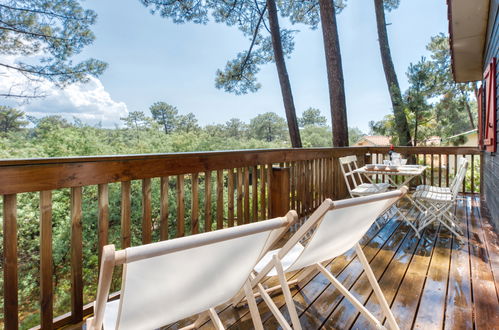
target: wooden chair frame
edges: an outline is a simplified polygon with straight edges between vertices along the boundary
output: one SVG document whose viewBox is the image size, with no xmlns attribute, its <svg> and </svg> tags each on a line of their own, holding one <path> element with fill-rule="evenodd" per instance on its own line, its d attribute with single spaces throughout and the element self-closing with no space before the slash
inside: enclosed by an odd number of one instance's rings
<svg viewBox="0 0 499 330">
<path fill-rule="evenodd" d="M 277 272 L 279 283 L 278 288 L 282 289 L 286 304 L 291 320 L 291 324 L 295 330 L 301 329 L 301 325 L 291 293 L 289 285 L 297 282 L 289 283 L 286 278 L 281 261 L 284 257 L 309 231 L 317 226 L 329 210 L 353 207 L 372 202 L 395 197 L 401 198 L 408 192 L 408 187 L 403 187 L 399 190 L 384 193 L 349 199 L 334 202 L 327 198 L 310 217 L 273 257 L 271 261 L 255 276 L 252 276 L 250 284 L 251 288 L 256 288 L 258 294 L 263 299 L 282 328 L 290 330 L 292 329 L 269 295 L 268 291 L 276 288 L 265 289 L 261 283 L 270 271 L 275 268 Z M 306 278 L 313 273 L 320 272 L 374 325 L 379 328 L 383 328 L 382 323 L 357 300 L 334 276 L 330 271 L 323 267 L 321 263 L 316 263 L 304 269 L 304 271 L 297 280 L 298 283 Z M 377 298 L 381 306 L 383 312 L 391 329 L 399 329 L 395 319 L 367 260 L 359 244 L 355 244 L 356 253 L 359 259 Z M 240 295 L 233 299 L 233 304 L 237 304 L 245 298 Z M 380 213 L 382 214 L 391 207 L 391 205 L 386 209 Z"/>
<path fill-rule="evenodd" d="M 210 238 L 198 237 L 201 235 L 195 235 L 188 237 L 183 237 L 182 240 L 171 240 L 167 246 L 154 246 L 151 243 L 151 248 L 144 251 L 139 255 L 133 257 L 127 256 L 127 249 L 116 251 L 114 245 L 106 245 L 103 249 L 100 274 L 99 279 L 96 300 L 94 304 L 94 316 L 87 319 L 86 324 L 88 330 L 102 329 L 106 305 L 108 301 L 114 268 L 127 263 L 154 257 L 211 244 L 272 230 L 280 230 L 282 231 L 266 244 L 267 251 L 263 251 L 262 256 L 266 253 L 271 246 L 281 238 L 286 233 L 290 226 L 298 220 L 298 214 L 294 211 L 289 211 L 285 217 L 275 218 L 276 221 L 264 221 L 253 224 L 219 230 L 210 233 Z M 243 287 L 249 306 L 254 325 L 256 329 L 263 330 L 262 322 L 258 310 L 255 298 L 252 293 L 250 277 L 249 276 Z M 208 310 L 199 314 L 198 318 L 194 323 L 183 328 L 184 329 L 194 329 L 204 324 L 207 320 L 211 319 L 216 329 L 224 329 L 223 325 L 216 312 L 214 306 Z"/>
</svg>

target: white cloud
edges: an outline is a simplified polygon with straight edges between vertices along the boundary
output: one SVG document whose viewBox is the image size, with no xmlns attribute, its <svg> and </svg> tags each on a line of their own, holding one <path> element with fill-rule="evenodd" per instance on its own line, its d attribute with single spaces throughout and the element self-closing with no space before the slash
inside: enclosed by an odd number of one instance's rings
<svg viewBox="0 0 499 330">
<path fill-rule="evenodd" d="M 38 93 L 45 95 L 45 97 L 37 99 L 33 99 L 28 102 L 19 100 L 9 99 L 0 100 L 4 104 L 14 106 L 32 116 L 39 117 L 50 115 L 60 115 L 68 119 L 77 118 L 88 124 L 92 124 L 102 123 L 102 127 L 114 127 L 114 125 L 120 123 L 120 117 L 125 117 L 128 113 L 127 105 L 123 102 L 115 101 L 98 78 L 90 77 L 89 82 L 85 84 L 77 83 L 69 86 L 62 90 L 56 87 L 52 83 L 43 80 L 36 82 L 28 81 L 21 73 L 11 70 L 3 70 L 0 73 L 0 93 L 7 93 L 18 94 L 23 93 L 28 94 L 32 93 L 35 88 Z M 2 56 L 1 61 L 4 63 L 13 63 L 15 58 L 9 58 Z M 19 103 L 13 103 L 19 101 Z"/>
</svg>

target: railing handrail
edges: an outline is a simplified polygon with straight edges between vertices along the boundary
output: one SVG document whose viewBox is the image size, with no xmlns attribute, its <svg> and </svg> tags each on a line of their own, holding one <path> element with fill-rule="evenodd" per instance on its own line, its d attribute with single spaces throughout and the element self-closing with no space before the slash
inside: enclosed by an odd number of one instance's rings
<svg viewBox="0 0 499 330">
<path fill-rule="evenodd" d="M 362 154 L 374 152 L 386 152 L 389 147 L 343 147 L 339 148 L 301 148 L 279 149 L 259 149 L 228 151 L 216 151 L 177 153 L 73 157 L 0 160 L 0 195 L 58 189 L 114 182 L 118 182 L 173 175 L 189 174 L 190 173 L 275 163 L 308 160 L 317 158 L 334 156 L 338 157 L 350 154 Z M 469 147 L 396 147 L 397 151 L 410 154 L 481 154 L 477 148 Z"/>
</svg>

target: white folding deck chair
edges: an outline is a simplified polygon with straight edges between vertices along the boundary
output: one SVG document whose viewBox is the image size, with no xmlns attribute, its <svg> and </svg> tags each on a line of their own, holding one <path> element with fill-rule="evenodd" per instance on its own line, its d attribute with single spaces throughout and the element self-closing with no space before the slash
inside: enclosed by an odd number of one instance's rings
<svg viewBox="0 0 499 330">
<path fill-rule="evenodd" d="M 339 159 L 340 165 L 350 196 L 353 197 L 365 196 L 387 191 L 390 186 L 390 183 L 378 183 L 374 184 L 365 182 L 361 174 L 355 171 L 358 167 L 357 157 L 354 155 L 349 156 L 341 157 Z"/>
<path fill-rule="evenodd" d="M 94 304 L 94 317 L 87 320 L 87 329 L 133 329 L 153 329 L 173 323 L 191 316 L 199 314 L 197 321 L 184 329 L 197 328 L 210 318 L 217 329 L 223 329 L 223 325 L 214 308 L 232 298 L 242 289 L 246 292 L 255 329 L 263 329 L 256 303 L 249 284 L 249 276 L 256 264 L 268 250 L 288 229 L 297 219 L 297 212 L 291 211 L 284 217 L 278 218 L 166 241 L 115 251 L 114 245 L 108 245 L 104 247 L 96 300 Z M 119 300 L 108 302 L 113 270 L 117 265 L 123 265 L 122 285 Z"/>
<path fill-rule="evenodd" d="M 453 183 L 450 193 L 435 192 L 430 190 L 421 190 L 417 191 L 412 195 L 416 206 L 424 215 L 418 228 L 419 232 L 432 223 L 438 221 L 457 237 L 462 239 L 461 231 L 457 225 L 458 220 L 452 210 L 457 200 L 457 196 L 466 174 L 468 163 L 467 159 L 463 158 L 461 167 L 459 169 Z"/>
<path fill-rule="evenodd" d="M 458 184 L 458 179 L 459 175 L 458 175 L 462 170 L 466 161 L 467 161 L 465 157 L 459 157 L 458 160 L 458 164 L 457 168 L 456 175 L 452 180 L 449 186 L 450 187 L 441 187 L 429 185 L 419 185 L 416 187 L 416 191 L 428 191 L 434 193 L 444 193 L 451 194 L 453 190 L 453 187 Z"/>
<path fill-rule="evenodd" d="M 333 202 L 329 199 L 325 200 L 319 207 L 281 249 L 271 251 L 265 255 L 255 268 L 255 274 L 251 282 L 251 287 L 257 289 L 257 294 L 261 296 L 283 329 L 292 329 L 261 283 L 265 277 L 277 275 L 283 292 L 294 330 L 301 329 L 299 318 L 294 304 L 286 277 L 286 273 L 303 269 L 305 270 L 298 279 L 298 283 L 312 273 L 319 271 L 371 322 L 378 328 L 382 327 L 382 321 L 377 320 L 333 275 L 321 263 L 338 256 L 355 247 L 357 254 L 391 329 L 399 329 L 396 321 L 362 250 L 358 242 L 365 234 L 376 219 L 379 216 L 389 208 L 407 192 L 407 186 L 399 190 Z M 304 246 L 300 242 L 310 230 L 314 230 L 312 236 Z M 239 303 L 236 298 L 232 303 Z"/>
</svg>

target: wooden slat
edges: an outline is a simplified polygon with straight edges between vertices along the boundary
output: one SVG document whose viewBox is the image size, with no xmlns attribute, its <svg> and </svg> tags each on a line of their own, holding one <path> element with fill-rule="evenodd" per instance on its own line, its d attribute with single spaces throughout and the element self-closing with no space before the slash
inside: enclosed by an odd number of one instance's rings
<svg viewBox="0 0 499 330">
<path fill-rule="evenodd" d="M 294 162 L 293 161 L 290 165 L 291 170 L 290 175 L 291 176 L 290 179 L 291 179 L 290 183 L 291 195 L 291 209 L 297 210 L 296 199 L 296 176 L 297 178 L 296 171 L 296 163 Z"/>
<path fill-rule="evenodd" d="M 121 183 L 121 248 L 123 249 L 127 248 L 131 246 L 131 185 L 130 181 L 126 181 Z"/>
<path fill-rule="evenodd" d="M 152 242 L 152 224 L 151 201 L 151 179 L 147 178 L 142 180 L 142 243 L 147 244 Z"/>
<path fill-rule="evenodd" d="M 423 184 L 427 185 L 427 171 L 428 173 L 427 169 L 424 173 L 423 178 Z M 425 152 L 423 155 L 423 165 L 427 166 L 427 156 Z"/>
<path fill-rule="evenodd" d="M 250 223 L 250 202 L 249 181 L 249 168 L 245 167 L 247 168 L 244 168 L 244 222 L 245 224 Z"/>
<path fill-rule="evenodd" d="M 251 198 L 252 202 L 252 217 L 253 221 L 257 221 L 258 219 L 258 175 L 257 168 L 255 165 L 252 169 L 252 194 Z"/>
<path fill-rule="evenodd" d="M 446 187 L 449 187 L 450 185 L 449 179 L 450 163 L 450 156 L 448 153 L 446 156 Z"/>
<path fill-rule="evenodd" d="M 475 329 L 489 329 L 492 325 L 495 326 L 499 324 L 499 303 L 492 269 L 491 268 L 489 252 L 486 247 L 486 241 L 479 221 L 480 211 L 476 204 L 468 196 L 467 200 L 471 207 L 468 210 L 470 218 L 469 236 L 470 256 L 472 287 L 475 316 Z"/>
<path fill-rule="evenodd" d="M 228 178 L 228 226 L 233 228 L 234 224 L 234 174 L 233 169 L 229 169 L 227 172 Z"/>
<path fill-rule="evenodd" d="M 212 221 L 211 199 L 212 194 L 211 179 L 211 171 L 207 171 L 206 173 L 205 171 L 205 200 L 204 205 L 205 209 L 204 216 L 204 231 L 206 232 L 211 231 Z"/>
<path fill-rule="evenodd" d="M 191 204 L 192 202 L 191 211 L 191 219 L 192 234 L 196 234 L 199 233 L 199 174 L 197 173 L 193 173 L 192 176 L 192 199 Z"/>
<path fill-rule="evenodd" d="M 267 212 L 266 203 L 266 184 L 267 186 L 266 173 L 265 164 L 261 165 L 260 166 L 260 216 L 260 220 L 263 220 L 267 218 L 267 215 L 266 210 Z"/>
<path fill-rule="evenodd" d="M 109 213 L 109 188 L 108 184 L 99 184 L 98 187 L 98 264 L 100 270 L 102 251 L 104 246 L 108 244 Z"/>
<path fill-rule="evenodd" d="M 166 177 L 161 177 L 160 184 L 160 240 L 167 240 L 169 237 L 169 224 L 168 220 L 169 216 L 169 177 L 165 176 Z"/>
<path fill-rule="evenodd" d="M 223 196 L 224 192 L 224 179 L 223 170 L 218 170 L 217 173 L 217 229 L 222 229 L 224 224 L 223 225 L 224 217 L 224 200 Z"/>
<path fill-rule="evenodd" d="M 176 237 L 181 237 L 185 236 L 185 194 L 184 175 L 178 175 L 177 178 L 176 190 L 177 192 L 177 207 L 176 228 Z"/>
<path fill-rule="evenodd" d="M 442 185 L 442 158 L 440 153 L 438 156 L 439 165 L 438 172 L 438 177 L 439 187 L 443 186 Z"/>
<path fill-rule="evenodd" d="M 273 165 L 271 164 L 267 164 L 266 169 L 266 173 L 265 173 L 267 185 L 267 197 L 266 201 L 267 209 L 267 215 L 270 219 L 271 209 L 271 194 L 270 187 L 271 173 Z"/>
<path fill-rule="evenodd" d="M 53 311 L 53 281 L 52 276 L 53 272 L 52 257 L 52 191 L 41 191 L 40 194 L 40 324 L 43 329 L 52 327 Z"/>
<path fill-rule="evenodd" d="M 244 196 L 243 189 L 243 177 L 242 168 L 237 168 L 237 225 L 240 225 L 244 223 L 243 220 L 243 200 Z"/>
<path fill-rule="evenodd" d="M 431 161 L 430 165 L 431 163 L 430 181 L 431 182 L 430 185 L 434 186 L 434 154 L 431 154 Z"/>
<path fill-rule="evenodd" d="M 82 219 L 82 187 L 73 187 L 71 190 L 71 307 L 73 322 L 77 323 L 83 320 L 83 268 L 82 270 L 83 254 Z"/>
<path fill-rule="evenodd" d="M 475 193 L 474 177 L 475 179 L 474 172 L 475 168 L 474 167 L 474 155 L 471 155 L 471 160 L 470 164 L 471 170 L 471 179 L 470 177 L 471 183 L 471 193 Z M 465 179 L 466 181 L 466 176 Z"/>
<path fill-rule="evenodd" d="M 3 252 L 3 301 L 4 327 L 7 329 L 18 329 L 18 270 L 17 241 L 17 196 L 14 194 L 3 196 Z"/>
</svg>

